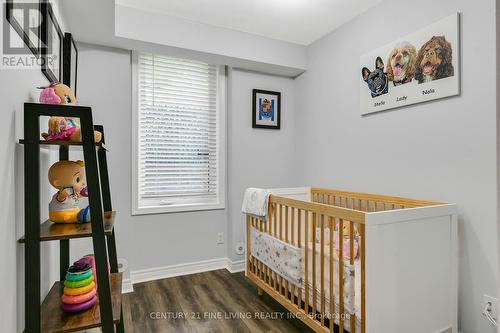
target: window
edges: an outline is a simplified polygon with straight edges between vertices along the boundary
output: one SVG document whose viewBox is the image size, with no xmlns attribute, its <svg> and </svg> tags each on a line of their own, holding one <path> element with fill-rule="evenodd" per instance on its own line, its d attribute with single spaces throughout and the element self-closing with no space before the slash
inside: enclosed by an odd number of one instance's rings
<svg viewBox="0 0 500 333">
<path fill-rule="evenodd" d="M 225 194 L 225 72 L 223 67 L 200 62 L 157 55 L 133 52 L 134 111 L 133 116 L 134 133 L 133 138 L 133 214 L 142 214 L 183 211 L 217 209 L 224 208 Z"/>
</svg>

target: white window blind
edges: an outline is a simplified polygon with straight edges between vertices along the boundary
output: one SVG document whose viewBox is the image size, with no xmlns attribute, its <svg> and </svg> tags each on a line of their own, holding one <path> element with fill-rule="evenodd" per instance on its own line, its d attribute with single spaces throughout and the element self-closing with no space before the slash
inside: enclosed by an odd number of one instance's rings
<svg viewBox="0 0 500 333">
<path fill-rule="evenodd" d="M 154 206 L 184 204 L 219 203 L 219 185 L 220 181 L 219 168 L 218 79 L 218 66 L 194 61 L 150 54 L 137 54 L 138 142 L 137 176 L 138 206 Z"/>
</svg>

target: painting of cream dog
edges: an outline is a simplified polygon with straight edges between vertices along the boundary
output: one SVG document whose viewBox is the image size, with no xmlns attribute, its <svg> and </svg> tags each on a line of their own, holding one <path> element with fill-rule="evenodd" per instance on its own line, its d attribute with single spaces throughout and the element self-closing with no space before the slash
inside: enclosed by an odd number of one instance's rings
<svg viewBox="0 0 500 333">
<path fill-rule="evenodd" d="M 405 84 L 411 82 L 415 75 L 416 64 L 417 54 L 416 49 L 413 45 L 408 42 L 399 42 L 394 48 L 391 52 L 388 57 L 387 64 L 387 74 L 389 81 L 393 82 L 394 86 Z"/>
</svg>

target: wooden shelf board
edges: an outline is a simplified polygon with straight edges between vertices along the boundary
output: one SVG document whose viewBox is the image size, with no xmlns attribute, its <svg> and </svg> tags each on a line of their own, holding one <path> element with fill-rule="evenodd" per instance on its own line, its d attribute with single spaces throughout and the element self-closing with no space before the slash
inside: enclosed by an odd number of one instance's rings
<svg viewBox="0 0 500 333">
<path fill-rule="evenodd" d="M 53 140 L 49 141 L 43 140 L 39 140 L 39 143 L 41 147 L 49 148 L 53 148 L 59 146 L 83 146 L 82 142 L 78 142 L 63 140 Z M 101 147 L 105 149 L 106 149 L 106 147 L 104 143 L 100 142 L 99 143 L 95 143 L 96 147 Z M 20 138 L 19 143 L 21 144 L 25 144 L 25 140 Z"/>
<path fill-rule="evenodd" d="M 48 241 L 79 238 L 90 237 L 92 236 L 92 230 L 91 223 L 54 223 L 48 220 L 40 224 L 40 241 Z M 110 235 L 113 231 L 116 212 L 113 211 L 103 213 L 105 234 Z M 25 242 L 25 238 L 24 236 L 19 240 L 20 244 Z"/>
<path fill-rule="evenodd" d="M 97 302 L 91 309 L 75 314 L 70 314 L 63 312 L 60 308 L 64 285 L 60 280 L 54 284 L 41 306 L 41 331 L 48 333 L 75 332 L 101 326 L 99 303 Z M 112 304 L 113 320 L 116 323 L 120 321 L 122 294 L 121 296 L 122 282 L 122 273 L 110 273 L 110 283 Z"/>
</svg>

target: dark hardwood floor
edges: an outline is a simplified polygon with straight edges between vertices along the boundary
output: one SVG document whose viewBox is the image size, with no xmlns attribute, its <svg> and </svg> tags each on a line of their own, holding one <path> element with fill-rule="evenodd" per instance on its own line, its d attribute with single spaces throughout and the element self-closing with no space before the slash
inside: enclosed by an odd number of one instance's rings
<svg viewBox="0 0 500 333">
<path fill-rule="evenodd" d="M 203 273 L 154 281 L 134 285 L 134 292 L 124 295 L 124 317 L 127 333 L 199 332 L 204 333 L 216 332 L 243 333 L 277 332 L 290 333 L 300 332 L 305 333 L 314 332 L 297 319 L 287 319 L 288 312 L 280 305 L 266 294 L 259 297 L 255 286 L 242 273 L 231 274 L 226 269 Z"/>
</svg>

